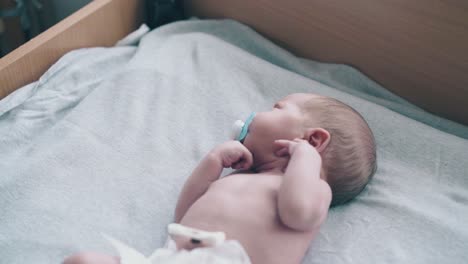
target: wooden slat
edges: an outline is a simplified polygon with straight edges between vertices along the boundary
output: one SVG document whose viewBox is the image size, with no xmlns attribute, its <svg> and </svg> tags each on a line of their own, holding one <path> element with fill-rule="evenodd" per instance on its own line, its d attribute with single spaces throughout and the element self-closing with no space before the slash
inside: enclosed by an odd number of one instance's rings
<svg viewBox="0 0 468 264">
<path fill-rule="evenodd" d="M 468 1 L 452 0 L 441 1 L 437 0 L 356 0 L 352 1 L 330 0 L 292 0 L 288 1 L 262 0 L 255 1 L 247 0 L 185 0 L 186 13 L 204 18 L 233 18 L 246 24 L 297 55 L 319 61 L 349 64 L 357 68 L 390 90 L 422 108 L 439 115 L 468 125 Z"/>
<path fill-rule="evenodd" d="M 0 59 L 0 98 L 2 98 L 18 88 L 36 80 L 55 62 L 64 54 L 69 51 L 78 48 L 98 46 L 110 46 L 130 32 L 136 29 L 143 20 L 143 12 L 144 0 L 95 0 L 49 29 Z"/>
</svg>

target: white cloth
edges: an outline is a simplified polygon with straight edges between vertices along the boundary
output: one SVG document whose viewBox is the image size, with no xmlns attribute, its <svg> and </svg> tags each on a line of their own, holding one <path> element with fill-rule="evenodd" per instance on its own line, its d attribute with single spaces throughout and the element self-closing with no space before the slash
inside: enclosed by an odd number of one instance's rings
<svg viewBox="0 0 468 264">
<path fill-rule="evenodd" d="M 171 239 L 169 237 L 165 247 L 157 249 L 147 258 L 143 254 L 119 241 L 111 237 L 104 235 L 113 245 L 117 250 L 119 252 L 121 264 L 186 264 L 196 263 L 205 264 L 251 264 L 250 260 L 246 252 L 240 243 L 234 240 L 227 240 L 219 246 L 213 247 L 203 247 L 190 250 L 177 250 L 175 242 Z"/>
</svg>

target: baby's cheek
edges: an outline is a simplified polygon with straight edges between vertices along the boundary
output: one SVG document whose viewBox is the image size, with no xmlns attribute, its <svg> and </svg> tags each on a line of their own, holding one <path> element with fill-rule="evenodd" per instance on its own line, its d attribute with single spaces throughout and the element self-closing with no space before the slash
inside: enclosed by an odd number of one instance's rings
<svg viewBox="0 0 468 264">
<path fill-rule="evenodd" d="M 249 127 L 249 132 L 259 134 L 263 134 L 264 132 L 269 130 L 269 128 L 273 122 L 272 118 L 267 114 L 265 113 L 260 113 L 256 115 Z"/>
</svg>

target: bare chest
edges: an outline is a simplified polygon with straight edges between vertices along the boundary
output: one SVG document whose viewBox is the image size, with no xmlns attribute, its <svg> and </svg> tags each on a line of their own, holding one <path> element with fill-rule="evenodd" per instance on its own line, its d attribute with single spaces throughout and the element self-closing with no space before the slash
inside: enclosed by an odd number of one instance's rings
<svg viewBox="0 0 468 264">
<path fill-rule="evenodd" d="M 289 229 L 282 224 L 277 212 L 277 196 L 281 183 L 281 176 L 273 175 L 243 174 L 235 174 L 219 180 L 211 185 L 208 191 L 198 200 L 192 206 L 183 218 L 181 224 L 210 231 L 222 231 L 226 233 L 227 239 L 234 239 L 241 243 L 253 260 L 258 259 L 263 261 L 259 263 L 276 263 L 271 260 L 279 260 L 277 255 L 269 255 L 277 249 L 281 251 L 282 255 L 289 258 L 287 263 L 296 263 L 290 261 L 296 258 L 300 262 L 313 236 L 313 233 L 300 233 Z M 269 262 L 262 262 L 268 258 Z M 266 247 L 272 250 L 265 251 Z"/>
</svg>

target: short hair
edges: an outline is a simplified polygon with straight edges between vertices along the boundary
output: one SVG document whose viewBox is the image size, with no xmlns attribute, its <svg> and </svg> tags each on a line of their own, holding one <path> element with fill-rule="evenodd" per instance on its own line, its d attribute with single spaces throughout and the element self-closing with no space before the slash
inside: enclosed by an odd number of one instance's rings
<svg viewBox="0 0 468 264">
<path fill-rule="evenodd" d="M 343 204 L 351 200 L 355 197 L 362 191 L 373 176 L 377 168 L 375 139 L 372 132 L 364 118 L 355 110 L 351 107 L 333 98 L 322 96 L 315 96 L 305 103 L 305 112 L 312 115 L 313 124 L 307 124 L 321 127 L 330 133 L 330 141 L 328 145 L 321 154 L 322 158 L 322 169 L 326 176 L 332 191 L 332 197 L 331 206 Z"/>
</svg>

